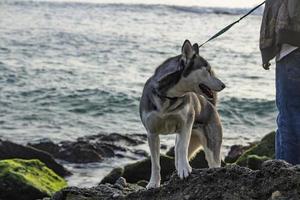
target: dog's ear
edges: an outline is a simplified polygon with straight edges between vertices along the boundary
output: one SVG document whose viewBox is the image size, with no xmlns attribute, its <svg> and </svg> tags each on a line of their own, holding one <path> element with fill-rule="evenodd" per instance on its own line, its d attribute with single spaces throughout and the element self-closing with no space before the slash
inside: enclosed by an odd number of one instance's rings
<svg viewBox="0 0 300 200">
<path fill-rule="evenodd" d="M 158 83 L 157 88 L 159 90 L 164 90 L 162 89 L 171 86 L 177 83 L 181 77 L 182 73 L 183 69 L 184 71 L 184 66 L 180 64 L 176 65 L 178 66 L 174 66 L 170 68 L 159 76 L 158 75 L 157 79 L 158 77 L 157 82 Z M 174 84 L 172 84 L 173 82 Z"/>
<path fill-rule="evenodd" d="M 185 40 L 184 44 L 183 42 L 182 51 L 182 57 L 185 61 L 186 62 L 192 58 L 194 54 L 195 53 L 191 44 L 189 40 Z"/>
<path fill-rule="evenodd" d="M 193 48 L 196 54 L 199 54 L 199 47 L 197 43 L 194 43 L 193 46 Z"/>
</svg>

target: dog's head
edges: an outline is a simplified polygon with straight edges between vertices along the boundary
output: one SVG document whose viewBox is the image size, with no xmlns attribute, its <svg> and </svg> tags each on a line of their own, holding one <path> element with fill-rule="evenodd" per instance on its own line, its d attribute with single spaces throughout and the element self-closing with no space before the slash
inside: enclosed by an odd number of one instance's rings
<svg viewBox="0 0 300 200">
<path fill-rule="evenodd" d="M 225 88 L 225 84 L 220 80 L 216 77 L 208 62 L 203 58 L 199 54 L 199 48 L 198 44 L 191 45 L 190 41 L 186 40 L 182 47 L 182 54 L 178 57 L 179 61 L 178 67 L 176 67 L 176 70 L 171 73 L 167 74 L 161 81 L 162 83 L 164 78 L 168 79 L 172 79 L 172 77 L 177 79 L 176 83 L 173 87 L 169 87 L 166 93 L 167 96 L 174 97 L 182 96 L 185 92 L 194 92 L 198 94 L 205 95 L 208 99 L 212 99 L 214 97 L 213 93 L 223 90 Z"/>
</svg>

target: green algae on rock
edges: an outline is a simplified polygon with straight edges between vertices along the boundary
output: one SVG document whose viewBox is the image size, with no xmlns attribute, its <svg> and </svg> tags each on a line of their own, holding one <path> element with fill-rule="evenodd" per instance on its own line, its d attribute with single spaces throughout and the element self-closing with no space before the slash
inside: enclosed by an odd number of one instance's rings
<svg viewBox="0 0 300 200">
<path fill-rule="evenodd" d="M 267 160 L 274 159 L 275 157 L 275 132 L 273 131 L 262 138 L 262 140 L 242 154 L 235 163 L 241 166 L 246 166 L 252 169 L 258 169 L 260 168 L 262 163 Z"/>
<path fill-rule="evenodd" d="M 33 159 L 34 160 L 11 159 L 6 160 L 0 160 L 0 199 L 6 200 L 11 199 L 27 200 L 38 199 L 49 196 L 51 196 L 56 192 L 62 189 L 68 185 L 65 180 L 56 174 L 43 163 L 41 161 Z"/>
</svg>

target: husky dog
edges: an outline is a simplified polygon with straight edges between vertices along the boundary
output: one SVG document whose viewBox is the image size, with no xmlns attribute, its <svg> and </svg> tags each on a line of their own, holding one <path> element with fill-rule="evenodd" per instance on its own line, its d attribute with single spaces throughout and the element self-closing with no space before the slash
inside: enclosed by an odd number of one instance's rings
<svg viewBox="0 0 300 200">
<path fill-rule="evenodd" d="M 191 45 L 190 41 L 186 40 L 183 45 L 181 55 L 176 56 L 168 59 L 156 69 L 154 75 L 148 79 L 144 87 L 140 103 L 140 114 L 141 120 L 147 131 L 148 140 L 151 156 L 151 178 L 146 188 L 154 188 L 160 186 L 160 145 L 159 134 L 164 134 L 177 133 L 175 144 L 175 165 L 178 176 L 182 179 L 189 176 L 192 170 L 188 160 L 203 146 L 209 167 L 220 167 L 221 161 L 220 154 L 222 139 L 222 128 L 218 113 L 215 107 L 216 101 L 216 92 L 220 91 L 225 88 L 225 84 L 216 77 L 207 61 L 199 55 L 199 48 L 197 44 Z"/>
</svg>

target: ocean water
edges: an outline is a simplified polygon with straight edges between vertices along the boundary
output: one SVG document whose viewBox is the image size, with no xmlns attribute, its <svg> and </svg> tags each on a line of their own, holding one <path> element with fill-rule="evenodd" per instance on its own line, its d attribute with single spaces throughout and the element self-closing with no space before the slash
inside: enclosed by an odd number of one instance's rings
<svg viewBox="0 0 300 200">
<path fill-rule="evenodd" d="M 236 8 L 190 7 L 171 5 L 127 4 L 68 2 L 7 1 L 3 0 L 0 5 L 0 137 L 23 144 L 43 138 L 49 138 L 56 142 L 64 140 L 74 140 L 79 137 L 101 133 L 146 133 L 139 119 L 138 105 L 144 83 L 152 74 L 157 66 L 169 57 L 180 53 L 182 43 L 186 39 L 200 43 L 205 41 L 213 34 L 246 12 L 249 8 Z M 275 121 L 276 116 L 274 80 L 274 64 L 269 72 L 262 69 L 258 44 L 261 13 L 257 12 L 235 26 L 227 33 L 200 49 L 200 54 L 210 62 L 219 77 L 227 86 L 219 95 L 218 108 L 224 129 L 223 155 L 232 144 L 245 144 L 259 139 L 276 128 Z M 110 160 L 104 163 L 88 165 L 79 165 L 65 164 L 76 174 L 68 179 L 71 185 L 84 185 L 89 186 L 99 182 L 102 176 L 112 168 L 121 164 Z M 173 144 L 173 136 L 163 136 L 161 142 L 169 145 Z M 130 161 L 125 160 L 122 164 Z"/>
</svg>

